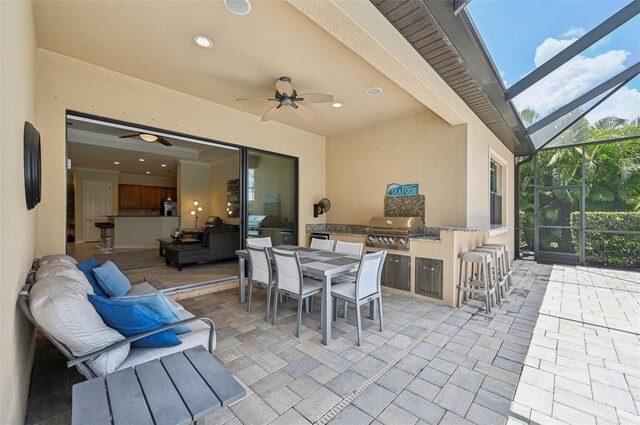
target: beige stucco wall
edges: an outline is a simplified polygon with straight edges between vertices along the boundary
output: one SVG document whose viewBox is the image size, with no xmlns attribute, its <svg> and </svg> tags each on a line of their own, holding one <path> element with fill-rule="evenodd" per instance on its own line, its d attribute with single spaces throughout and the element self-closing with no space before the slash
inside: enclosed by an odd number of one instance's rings
<svg viewBox="0 0 640 425">
<path fill-rule="evenodd" d="M 17 297 L 36 252 L 37 217 L 43 209 L 42 204 L 31 211 L 27 211 L 25 202 L 23 158 L 23 128 L 26 119 L 38 127 L 36 119 L 36 43 L 30 2 L 11 2 L 1 1 L 0 6 L 0 211 L 0 331 L 2 342 L 0 346 L 0 424 L 23 424 L 24 420 L 33 352 L 33 334 L 31 325 L 23 318 L 16 306 Z M 50 197 L 49 193 L 43 190 L 43 197 Z M 60 232 L 64 237 L 64 226 Z"/>
<path fill-rule="evenodd" d="M 65 228 L 65 110 L 72 110 L 180 132 L 196 136 L 278 152 L 299 157 L 299 189 L 300 211 L 299 233 L 304 234 L 305 224 L 324 222 L 324 217 L 313 218 L 313 203 L 325 194 L 325 142 L 323 137 L 274 122 L 261 123 L 259 117 L 248 114 L 80 61 L 41 49 L 38 52 L 38 93 L 37 110 L 43 141 L 42 154 L 46 165 L 43 170 L 43 189 L 45 196 L 42 206 L 48 213 L 38 215 L 39 226 L 47 231 L 38 232 L 38 251 L 40 255 L 55 252 L 64 252 Z"/>
<path fill-rule="evenodd" d="M 420 193 L 426 196 L 426 225 L 431 226 L 461 226 L 466 224 L 466 163 L 467 159 L 466 126 L 451 126 L 431 111 L 426 110 L 421 112 L 327 139 L 327 197 L 332 201 L 332 208 L 326 215 L 327 222 L 336 223 L 366 224 L 371 217 L 383 215 L 386 189 L 389 183 L 418 183 Z"/>
</svg>

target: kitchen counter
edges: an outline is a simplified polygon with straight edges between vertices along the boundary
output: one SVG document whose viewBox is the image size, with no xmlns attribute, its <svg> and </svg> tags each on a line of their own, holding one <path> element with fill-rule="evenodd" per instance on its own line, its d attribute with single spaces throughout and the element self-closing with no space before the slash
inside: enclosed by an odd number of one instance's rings
<svg viewBox="0 0 640 425">
<path fill-rule="evenodd" d="M 114 248 L 157 248 L 158 243 L 157 239 L 167 238 L 174 231 L 180 227 L 180 217 L 176 216 L 127 216 L 113 215 L 107 217 L 109 222 L 114 223 Z"/>
</svg>

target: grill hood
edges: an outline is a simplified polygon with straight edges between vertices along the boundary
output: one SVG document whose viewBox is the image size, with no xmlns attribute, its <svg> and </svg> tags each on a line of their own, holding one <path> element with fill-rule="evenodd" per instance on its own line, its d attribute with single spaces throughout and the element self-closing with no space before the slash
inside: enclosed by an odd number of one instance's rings
<svg viewBox="0 0 640 425">
<path fill-rule="evenodd" d="M 367 232 L 401 232 L 413 235 L 423 233 L 424 229 L 424 223 L 420 217 L 372 217 L 368 223 Z"/>
</svg>

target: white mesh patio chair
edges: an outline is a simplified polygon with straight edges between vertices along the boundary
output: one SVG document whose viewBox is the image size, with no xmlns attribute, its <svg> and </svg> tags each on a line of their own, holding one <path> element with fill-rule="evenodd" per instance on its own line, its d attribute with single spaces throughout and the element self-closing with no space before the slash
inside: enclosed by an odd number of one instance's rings
<svg viewBox="0 0 640 425">
<path fill-rule="evenodd" d="M 251 313 L 252 295 L 254 285 L 260 286 L 266 289 L 267 293 L 266 308 L 266 321 L 269 321 L 272 290 L 275 288 L 275 284 L 271 264 L 268 255 L 268 247 L 260 247 L 249 245 L 247 247 L 249 254 L 249 263 L 250 267 L 249 271 L 248 302 L 247 311 Z"/>
<path fill-rule="evenodd" d="M 355 283 L 345 282 L 334 285 L 331 289 L 331 295 L 336 302 L 337 308 L 337 300 L 342 300 L 346 303 L 354 303 L 356 311 L 356 321 L 358 345 L 361 345 L 361 306 L 372 301 L 377 303 L 380 327 L 380 331 L 383 332 L 383 315 L 381 289 L 381 275 L 384 262 L 386 255 L 386 251 L 379 251 L 374 253 L 368 254 L 363 256 L 359 266 Z M 336 317 L 336 309 L 334 309 L 334 320 Z"/>
<path fill-rule="evenodd" d="M 272 247 L 272 244 L 271 237 L 265 237 L 261 238 L 247 238 L 246 240 L 246 244 L 247 246 L 251 245 L 255 247 Z"/>
<path fill-rule="evenodd" d="M 335 240 L 312 238 L 311 237 L 310 248 L 315 249 L 330 251 L 332 251 Z"/>
<path fill-rule="evenodd" d="M 275 260 L 276 274 L 276 293 L 279 295 L 285 295 L 298 301 L 296 329 L 295 336 L 299 338 L 302 315 L 303 302 L 312 296 L 322 292 L 322 282 L 308 278 L 303 277 L 302 270 L 298 254 L 299 253 L 272 248 L 272 252 Z M 273 325 L 277 320 L 278 296 L 274 296 Z"/>
</svg>

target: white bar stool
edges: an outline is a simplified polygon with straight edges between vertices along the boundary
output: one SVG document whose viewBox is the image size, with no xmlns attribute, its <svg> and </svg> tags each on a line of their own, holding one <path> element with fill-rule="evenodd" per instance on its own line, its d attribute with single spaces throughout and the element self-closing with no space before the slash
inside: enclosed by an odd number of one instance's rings
<svg viewBox="0 0 640 425">
<path fill-rule="evenodd" d="M 494 302 L 495 292 L 496 287 L 493 282 L 493 277 L 490 269 L 490 265 L 493 260 L 492 254 L 485 252 L 472 252 L 461 253 L 460 260 L 460 270 L 458 288 L 458 294 L 456 302 L 457 308 L 460 304 L 460 297 L 464 292 L 464 300 L 466 300 L 466 293 L 477 294 L 483 294 L 485 298 L 487 314 L 491 312 L 491 306 Z M 478 266 L 474 274 L 474 266 Z"/>
<path fill-rule="evenodd" d="M 513 286 L 511 276 L 512 272 L 510 268 L 510 262 L 509 247 L 507 244 L 497 243 L 489 243 L 484 246 L 498 246 L 503 248 L 504 252 L 503 262 L 503 266 L 505 271 L 507 280 L 506 284 L 506 288 L 509 289 Z"/>
<path fill-rule="evenodd" d="M 486 252 L 492 255 L 493 262 L 490 267 L 493 273 L 494 284 L 496 285 L 496 301 L 500 301 L 501 297 L 506 299 L 506 290 L 505 286 L 506 282 L 503 264 L 503 258 L 504 252 L 501 247 L 491 246 L 482 246 L 474 249 L 474 252 Z"/>
</svg>

